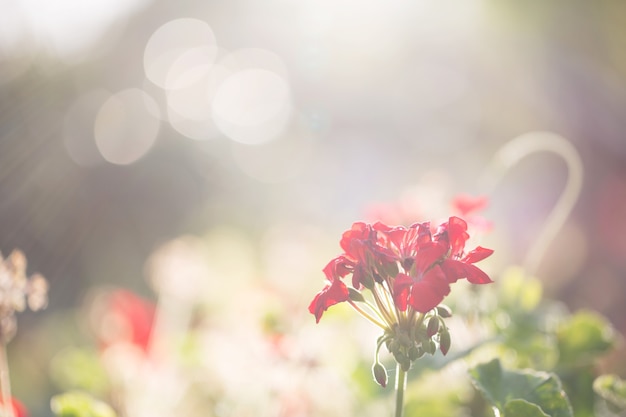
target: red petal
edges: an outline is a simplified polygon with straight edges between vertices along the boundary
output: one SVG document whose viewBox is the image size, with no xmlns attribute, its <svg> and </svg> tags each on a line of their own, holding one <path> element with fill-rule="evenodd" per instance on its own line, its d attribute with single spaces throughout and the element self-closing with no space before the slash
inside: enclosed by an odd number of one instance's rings
<svg viewBox="0 0 626 417">
<path fill-rule="evenodd" d="M 477 267 L 471 264 L 464 263 L 460 261 L 449 259 L 447 259 L 441 263 L 441 267 L 447 278 L 448 282 L 452 283 L 462 278 L 467 278 L 470 283 L 477 284 L 484 284 L 493 282 L 486 273 L 485 273 Z"/>
<path fill-rule="evenodd" d="M 415 310 L 422 313 L 426 313 L 438 305 L 450 292 L 450 287 L 442 270 L 437 265 L 425 274 L 422 280 L 413 284 L 408 302 Z"/>
<path fill-rule="evenodd" d="M 393 284 L 393 288 L 394 304 L 398 307 L 400 311 L 406 311 L 407 305 L 407 301 L 409 294 L 409 290 L 411 286 L 414 282 L 412 278 L 405 274 L 399 273 L 395 279 Z"/>
<path fill-rule="evenodd" d="M 449 241 L 452 254 L 457 254 L 462 252 L 466 241 L 469 239 L 469 234 L 465 231 L 467 231 L 467 223 L 462 219 L 458 217 L 453 216 L 449 218 L 448 226 L 447 228 Z"/>
<path fill-rule="evenodd" d="M 353 271 L 355 263 L 351 260 L 347 258 L 343 255 L 341 255 L 331 260 L 324 268 L 323 271 L 327 278 L 330 282 L 343 277 L 349 273 Z"/>
<path fill-rule="evenodd" d="M 475 266 L 470 264 L 466 264 L 467 273 L 466 277 L 469 282 L 473 284 L 485 284 L 493 282 L 485 272 Z"/>
<path fill-rule="evenodd" d="M 491 255 L 494 251 L 491 249 L 489 249 L 478 246 L 478 247 L 468 253 L 462 260 L 462 262 L 472 264 L 476 262 L 480 261 L 486 258 Z"/>
<path fill-rule="evenodd" d="M 331 306 L 348 300 L 349 298 L 349 290 L 341 280 L 335 280 L 324 288 L 321 292 L 316 295 L 309 306 L 309 312 L 315 315 L 316 319 L 316 323 L 318 323 L 323 313 Z"/>
<path fill-rule="evenodd" d="M 465 264 L 459 261 L 450 259 L 445 259 L 440 265 L 449 283 L 453 283 L 457 281 L 457 280 L 466 276 Z"/>
<path fill-rule="evenodd" d="M 415 264 L 417 273 L 421 274 L 428 270 L 428 269 L 445 255 L 448 249 L 441 243 L 437 242 L 430 242 L 422 246 L 415 257 Z"/>
<path fill-rule="evenodd" d="M 344 252 L 352 256 L 352 253 L 354 246 L 353 242 L 356 240 L 365 240 L 369 238 L 371 227 L 367 224 L 363 222 L 356 222 L 352 225 L 351 229 L 343 233 L 340 241 L 340 245 Z"/>
</svg>

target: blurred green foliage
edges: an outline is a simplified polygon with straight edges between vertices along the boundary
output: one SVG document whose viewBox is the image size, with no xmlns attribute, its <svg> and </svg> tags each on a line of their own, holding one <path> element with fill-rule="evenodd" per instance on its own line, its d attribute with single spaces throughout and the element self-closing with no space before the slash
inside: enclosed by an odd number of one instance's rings
<svg viewBox="0 0 626 417">
<path fill-rule="evenodd" d="M 600 376 L 594 381 L 593 388 L 598 397 L 596 411 L 599 416 L 611 416 L 624 415 L 626 412 L 626 381 L 625 381 L 617 376 L 609 374 Z"/>
<path fill-rule="evenodd" d="M 470 370 L 470 375 L 475 385 L 488 400 L 492 404 L 503 412 L 505 416 L 523 415 L 527 412 L 531 415 L 541 415 L 539 411 L 551 417 L 572 417 L 573 415 L 569 401 L 558 377 L 552 373 L 528 370 L 509 370 L 503 369 L 499 360 L 495 359 L 487 363 L 479 365 Z M 513 404 L 508 404 L 512 400 L 524 400 L 525 402 L 518 401 Z M 536 405 L 541 410 L 537 410 L 527 403 Z"/>
<path fill-rule="evenodd" d="M 116 417 L 116 414 L 110 406 L 86 393 L 75 391 L 56 396 L 51 399 L 51 409 L 57 417 Z"/>
<path fill-rule="evenodd" d="M 54 356 L 50 364 L 50 376 L 57 386 L 63 390 L 81 389 L 96 394 L 100 394 L 105 393 L 109 386 L 107 374 L 96 351 L 88 348 L 67 347 Z"/>
</svg>

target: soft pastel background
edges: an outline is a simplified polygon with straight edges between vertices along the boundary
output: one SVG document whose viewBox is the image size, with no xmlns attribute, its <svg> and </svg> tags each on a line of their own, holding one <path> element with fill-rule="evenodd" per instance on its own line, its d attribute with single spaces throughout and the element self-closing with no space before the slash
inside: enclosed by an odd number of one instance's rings
<svg viewBox="0 0 626 417">
<path fill-rule="evenodd" d="M 584 183 L 578 202 L 536 271 L 548 295 L 575 309 L 592 308 L 607 316 L 620 331 L 626 332 L 626 48 L 626 4 L 619 1 L 501 2 L 497 1 L 251 0 L 208 1 L 124 0 L 0 1 L 0 249 L 5 255 L 17 246 L 27 254 L 31 270 L 45 274 L 51 285 L 48 311 L 20 315 L 18 337 L 9 345 L 15 391 L 37 415 L 45 415 L 49 396 L 60 388 L 47 381 L 50 356 L 67 344 L 79 343 L 67 317 L 84 316 L 99 287 L 123 287 L 156 301 L 155 287 L 183 293 L 177 300 L 201 294 L 217 328 L 239 341 L 235 345 L 256 343 L 241 327 L 260 317 L 254 301 L 268 296 L 277 316 L 312 322 L 305 307 L 322 284 L 321 267 L 339 251 L 338 236 L 353 221 L 365 218 L 375 204 L 399 202 L 420 221 L 447 217 L 450 198 L 458 192 L 481 194 L 490 191 L 491 204 L 485 214 L 495 225 L 485 243 L 496 249 L 491 271 L 523 260 L 566 183 L 567 172 L 563 161 L 551 154 L 529 156 L 511 170 L 492 191 L 486 189 L 485 170 L 498 148 L 517 136 L 547 130 L 568 139 L 579 152 L 584 166 Z M 179 265 L 158 266 L 166 245 L 182 236 Z M 214 344 L 213 359 L 230 363 L 233 346 Z M 298 339 L 304 346 L 325 330 L 320 325 Z M 248 379 L 233 376 L 229 383 L 236 387 Z M 265 324 L 275 324 L 264 307 Z M 371 352 L 371 339 L 359 348 Z"/>
</svg>

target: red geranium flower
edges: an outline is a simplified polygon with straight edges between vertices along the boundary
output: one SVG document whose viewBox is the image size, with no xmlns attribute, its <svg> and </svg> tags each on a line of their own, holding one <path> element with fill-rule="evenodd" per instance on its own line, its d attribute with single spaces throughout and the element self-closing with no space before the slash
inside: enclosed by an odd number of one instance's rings
<svg viewBox="0 0 626 417">
<path fill-rule="evenodd" d="M 146 352 L 148 351 L 156 307 L 153 303 L 125 289 L 117 289 L 103 295 L 99 306 L 97 330 L 101 345 L 105 348 L 118 343 L 129 343 Z"/>
<path fill-rule="evenodd" d="M 452 216 L 432 234 L 429 223 L 416 223 L 408 227 L 401 226 L 391 227 L 379 222 L 373 225 L 361 222 L 354 223 L 351 229 L 343 233 L 340 243 L 344 253 L 330 262 L 323 270 L 329 283 L 316 295 L 309 307 L 309 311 L 315 315 L 317 323 L 330 306 L 346 301 L 358 308 L 350 298 L 350 290 L 341 280 L 352 272 L 352 284 L 357 293 L 365 287 L 371 291 L 378 311 L 374 321 L 386 328 L 391 328 L 401 320 L 397 312 L 412 312 L 427 313 L 438 305 L 450 292 L 450 284 L 465 277 L 472 284 L 484 284 L 492 282 L 488 275 L 473 264 L 493 254 L 493 250 L 478 247 L 465 254 L 465 245 L 470 236 L 467 232 L 467 223 L 461 218 Z M 389 299 L 394 305 L 389 306 Z"/>
<path fill-rule="evenodd" d="M 474 284 L 484 284 L 492 282 L 486 273 L 474 265 L 492 254 L 493 250 L 478 247 L 466 253 L 465 246 L 469 238 L 467 223 L 461 218 L 453 216 L 432 231 L 429 222 L 394 227 L 378 222 L 373 225 L 361 222 L 354 223 L 350 230 L 343 233 L 340 243 L 344 253 L 331 260 L 323 269 L 327 282 L 322 291 L 317 294 L 309 305 L 309 309 L 318 323 L 327 308 L 346 301 L 360 314 L 385 331 L 378 339 L 372 371 L 375 381 L 383 387 L 387 385 L 387 372 L 378 359 L 381 346 L 385 345 L 398 364 L 398 371 L 408 371 L 414 361 L 427 353 L 432 355 L 438 350 L 445 355 L 449 352 L 451 341 L 449 330 L 443 320 L 451 314 L 448 308 L 440 304 L 449 293 L 451 284 L 463 278 Z M 343 280 L 352 273 L 352 288 L 348 287 Z"/>
</svg>

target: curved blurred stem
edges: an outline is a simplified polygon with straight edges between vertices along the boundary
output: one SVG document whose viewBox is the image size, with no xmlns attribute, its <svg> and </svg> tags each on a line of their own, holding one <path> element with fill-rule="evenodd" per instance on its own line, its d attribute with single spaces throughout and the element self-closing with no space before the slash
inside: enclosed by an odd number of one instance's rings
<svg viewBox="0 0 626 417">
<path fill-rule="evenodd" d="M 404 401 L 404 393 L 406 385 L 407 379 L 407 372 L 402 369 L 401 365 L 397 362 L 396 369 L 396 396 L 395 417 L 402 417 L 403 413 Z"/>
<path fill-rule="evenodd" d="M 11 399 L 11 392 L 9 372 L 6 350 L 6 344 L 0 341 L 0 396 L 2 415 L 6 417 L 15 417 Z"/>
<path fill-rule="evenodd" d="M 510 169 L 524 158 L 534 153 L 548 152 L 553 153 L 562 158 L 567 165 L 568 175 L 564 189 L 554 207 L 547 217 L 543 227 L 528 252 L 524 262 L 524 267 L 530 276 L 536 274 L 538 267 L 550 244 L 567 219 L 575 204 L 582 188 L 583 172 L 582 163 L 579 154 L 569 141 L 559 135 L 547 133 L 532 133 L 520 136 L 510 141 L 500 148 L 494 156 L 484 175 L 483 179 L 488 193 L 492 193 L 495 188 Z"/>
</svg>

